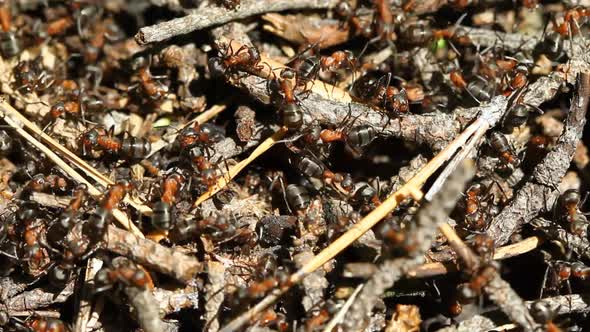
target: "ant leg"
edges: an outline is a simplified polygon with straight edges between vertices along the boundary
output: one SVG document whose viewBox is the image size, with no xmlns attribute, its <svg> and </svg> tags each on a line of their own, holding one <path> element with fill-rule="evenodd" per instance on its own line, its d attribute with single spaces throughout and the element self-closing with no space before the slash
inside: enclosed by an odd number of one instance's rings
<svg viewBox="0 0 590 332">
<path fill-rule="evenodd" d="M 548 264 L 547 266 L 544 274 L 542 283 L 539 296 L 539 299 L 542 299 L 547 280 L 550 267 Z"/>
<path fill-rule="evenodd" d="M 96 91 L 100 85 L 102 81 L 103 75 L 103 70 L 100 68 L 96 66 L 92 65 L 85 66 L 88 73 L 87 76 L 88 79 L 92 74 L 94 74 L 93 87 L 93 91 Z"/>
</svg>

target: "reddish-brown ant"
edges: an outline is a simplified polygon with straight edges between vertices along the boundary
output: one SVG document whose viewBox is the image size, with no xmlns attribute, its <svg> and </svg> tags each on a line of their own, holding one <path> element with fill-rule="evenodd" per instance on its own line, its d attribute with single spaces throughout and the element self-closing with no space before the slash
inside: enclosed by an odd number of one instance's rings
<svg viewBox="0 0 590 332">
<path fill-rule="evenodd" d="M 62 321 L 58 319 L 53 318 L 35 317 L 25 322 L 26 327 L 35 332 L 69 332 L 70 328 Z"/>
<path fill-rule="evenodd" d="M 42 92 L 49 88 L 53 85 L 54 81 L 52 77 L 45 69 L 42 62 L 43 61 L 42 57 L 38 57 L 33 60 L 24 60 L 19 62 L 13 70 L 13 74 L 15 79 L 15 85 L 17 90 L 27 93 L 38 92 Z"/>
<path fill-rule="evenodd" d="M 209 72 L 214 76 L 223 76 L 227 74 L 236 74 L 238 70 L 254 74 L 258 73 L 263 67 L 259 65 L 261 58 L 258 50 L 254 47 L 243 45 L 236 51 L 234 51 L 231 42 L 227 45 L 223 45 L 220 49 L 220 57 L 210 57 L 208 64 Z"/>
<path fill-rule="evenodd" d="M 74 25 L 74 20 L 70 17 L 65 17 L 54 20 L 48 23 L 46 29 L 47 35 L 52 36 L 60 35 L 65 33 L 67 29 L 68 29 Z"/>
<path fill-rule="evenodd" d="M 557 32 L 562 36 L 571 36 L 577 34 L 580 30 L 579 21 L 581 18 L 585 18 L 590 17 L 590 10 L 585 8 L 579 7 L 581 8 L 576 8 L 570 9 L 565 12 L 564 19 L 563 23 L 555 26 L 554 29 Z"/>
<path fill-rule="evenodd" d="M 579 235 L 584 234 L 588 226 L 588 221 L 584 213 L 580 212 L 580 207 L 582 203 L 582 198 L 578 190 L 573 189 L 569 189 L 562 194 L 559 199 L 559 204 L 563 210 L 565 210 L 566 215 L 565 219 L 568 225 L 569 230 L 573 233 Z"/>
<path fill-rule="evenodd" d="M 107 132 L 103 127 L 96 127 L 81 135 L 82 152 L 86 155 L 90 151 L 104 151 L 117 156 L 123 159 L 129 159 L 134 160 L 143 158 L 149 154 L 151 150 L 151 144 L 149 140 L 143 138 L 131 137 L 127 137 L 121 140 L 113 136 L 113 128 Z"/>
<path fill-rule="evenodd" d="M 0 50 L 3 56 L 7 58 L 13 57 L 20 53 L 21 49 L 21 44 L 14 31 L 11 30 L 12 26 L 12 17 L 10 4 L 6 0 L 0 7 L 0 25 L 2 28 L 2 32 L 0 32 Z"/>
<path fill-rule="evenodd" d="M 83 203 L 87 193 L 87 186 L 84 184 L 80 184 L 76 189 L 68 207 L 64 210 L 53 224 L 49 227 L 47 234 L 47 239 L 52 246 L 55 247 L 61 243 L 67 234 L 76 222 L 78 211 Z"/>
<path fill-rule="evenodd" d="M 463 284 L 459 286 L 459 295 L 462 301 L 469 301 L 474 299 L 478 296 L 482 294 L 483 288 L 498 275 L 498 271 L 499 267 L 497 263 L 492 261 L 479 269 L 474 275 L 468 283 Z"/>
<path fill-rule="evenodd" d="M 176 224 L 175 220 L 173 208 L 176 201 L 176 197 L 184 181 L 184 177 L 181 175 L 176 173 L 166 177 L 162 185 L 162 193 L 160 201 L 155 204 L 153 208 L 152 223 L 153 226 L 158 229 L 167 230 L 171 228 Z"/>
<path fill-rule="evenodd" d="M 95 293 L 99 293 L 111 289 L 119 283 L 125 286 L 143 289 L 150 287 L 152 284 L 151 277 L 142 269 L 124 257 L 117 257 L 111 263 L 112 267 L 102 269 L 95 275 Z"/>
<path fill-rule="evenodd" d="M 51 174 L 46 176 L 43 174 L 37 174 L 31 179 L 27 185 L 27 189 L 36 192 L 46 192 L 50 190 L 57 192 L 65 192 L 70 185 L 68 180 L 60 176 Z"/>
<path fill-rule="evenodd" d="M 120 181 L 119 182 L 109 187 L 109 189 L 101 201 L 100 205 L 89 218 L 88 222 L 84 225 L 83 232 L 86 236 L 94 242 L 98 242 L 102 240 L 107 231 L 107 228 L 111 222 L 112 218 L 113 209 L 115 209 L 124 198 L 131 186 L 127 181 Z"/>
<path fill-rule="evenodd" d="M 490 140 L 490 145 L 498 155 L 501 160 L 506 168 L 510 171 L 514 171 L 520 164 L 520 160 L 514 151 L 508 140 L 505 135 L 496 131 L 491 133 Z"/>
</svg>

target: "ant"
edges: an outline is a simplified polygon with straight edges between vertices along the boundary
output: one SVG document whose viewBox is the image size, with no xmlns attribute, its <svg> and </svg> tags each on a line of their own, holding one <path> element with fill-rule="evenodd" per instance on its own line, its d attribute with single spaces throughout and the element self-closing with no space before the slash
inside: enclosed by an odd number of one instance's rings
<svg viewBox="0 0 590 332">
<path fill-rule="evenodd" d="M 44 234 L 46 230 L 45 224 L 41 221 L 37 219 L 28 219 L 23 221 L 25 222 L 24 230 L 22 234 L 23 240 L 21 248 L 24 257 L 27 262 L 28 270 L 34 274 L 37 272 L 41 271 L 42 267 L 46 266 L 49 262 L 49 257 L 45 247 L 47 247 L 44 243 Z"/>
<path fill-rule="evenodd" d="M 94 291 L 95 294 L 109 290 L 118 285 L 121 285 L 129 287 L 135 287 L 141 289 L 147 289 L 152 283 L 151 279 L 147 272 L 142 269 L 126 258 L 122 257 L 116 257 L 111 263 L 111 267 L 104 268 L 97 272 L 94 279 L 96 287 Z"/>
<path fill-rule="evenodd" d="M 231 42 L 227 45 L 222 45 L 219 50 L 220 56 L 218 57 L 211 57 L 208 62 L 209 71 L 213 77 L 220 77 L 226 75 L 227 73 L 231 74 L 235 74 L 239 71 L 244 71 L 249 73 L 256 74 L 262 70 L 263 66 L 260 66 L 261 57 L 258 49 L 252 46 L 243 45 L 238 50 L 234 52 Z"/>
<path fill-rule="evenodd" d="M 78 212 L 84 202 L 84 200 L 87 195 L 88 188 L 86 184 L 81 184 L 75 189 L 73 197 L 68 206 L 59 216 L 56 221 L 49 228 L 47 234 L 47 239 L 51 245 L 55 246 L 62 242 L 66 235 L 72 228 L 76 222 Z"/>
<path fill-rule="evenodd" d="M 558 332 L 562 331 L 554 322 L 555 318 L 557 317 L 559 306 L 555 307 L 551 307 L 550 303 L 540 300 L 532 303 L 530 310 L 531 314 L 537 323 L 543 324 L 546 331 L 549 332 Z"/>
<path fill-rule="evenodd" d="M 281 91 L 283 92 L 283 102 L 280 109 L 283 119 L 283 125 L 291 130 L 296 130 L 302 127 L 303 123 L 303 113 L 300 106 L 297 101 L 295 95 L 295 88 L 290 84 L 291 80 L 295 78 L 295 73 L 291 70 L 283 70 L 281 73 L 281 78 L 279 83 Z"/>
<path fill-rule="evenodd" d="M 127 137 L 121 140 L 113 136 L 114 126 L 108 132 L 102 127 L 96 127 L 82 134 L 81 139 L 82 151 L 84 155 L 87 155 L 89 151 L 105 151 L 124 159 L 136 160 L 143 158 L 149 154 L 151 150 L 151 142 L 147 139 L 135 137 Z"/>
<path fill-rule="evenodd" d="M 72 272 L 76 267 L 75 261 L 77 257 L 72 251 L 67 250 L 62 254 L 62 259 L 60 263 L 53 266 L 49 272 L 48 277 L 51 284 L 58 287 L 62 287 L 70 280 L 72 276 Z"/>
<path fill-rule="evenodd" d="M 167 94 L 169 89 L 167 85 L 166 85 L 157 79 L 165 78 L 161 76 L 152 76 L 150 69 L 150 61 L 143 57 L 139 57 L 134 60 L 132 66 L 136 71 L 137 79 L 138 77 L 139 82 L 129 87 L 128 90 L 131 90 L 140 87 L 142 92 L 152 101 L 157 102 L 161 101 Z"/>
<path fill-rule="evenodd" d="M 64 178 L 57 175 L 51 175 L 37 174 L 32 178 L 26 186 L 26 190 L 27 189 L 34 192 L 46 192 L 50 190 L 56 192 L 65 192 L 70 185 L 68 180 Z"/>
<path fill-rule="evenodd" d="M 483 183 L 474 183 L 466 192 L 464 206 L 465 217 L 464 218 L 467 228 L 476 231 L 483 231 L 487 225 L 487 218 L 490 214 L 489 208 L 493 197 L 491 184 L 488 188 Z M 484 204 L 488 209 L 484 211 Z"/>
<path fill-rule="evenodd" d="M 58 319 L 52 318 L 36 317 L 32 319 L 25 322 L 27 328 L 34 332 L 67 332 L 71 331 L 67 324 L 62 321 Z"/>
<path fill-rule="evenodd" d="M 309 193 L 307 189 L 303 186 L 298 185 L 294 184 L 289 184 L 285 190 L 285 194 L 286 200 L 288 204 L 289 209 L 293 208 L 296 211 L 301 211 L 305 209 L 311 202 L 311 198 Z"/>
<path fill-rule="evenodd" d="M 377 131 L 372 125 L 359 125 L 349 128 L 344 128 L 335 130 L 327 129 L 322 130 L 320 137 L 323 143 L 329 143 L 337 141 L 343 141 L 350 152 L 357 157 L 362 154 L 362 150 L 374 141 L 378 135 Z"/>
<path fill-rule="evenodd" d="M 490 140 L 490 146 L 496 153 L 499 157 L 503 164 L 503 170 L 507 171 L 511 173 L 517 168 L 519 167 L 521 162 L 519 158 L 516 154 L 513 148 L 504 134 L 496 131 L 491 133 Z"/>
<path fill-rule="evenodd" d="M 482 258 L 484 262 L 488 262 L 492 261 L 494 255 L 495 249 L 494 240 L 490 237 L 485 234 L 475 234 L 470 241 L 471 246 L 478 255 L 478 256 Z"/>
<path fill-rule="evenodd" d="M 83 89 L 79 89 L 74 81 L 66 80 L 60 84 L 58 88 L 68 92 L 67 98 L 59 101 L 52 105 L 49 112 L 49 118 L 53 121 L 59 118 L 66 118 L 77 119 L 81 117 L 83 122 L 87 122 L 85 119 L 85 114 L 86 110 L 101 111 L 104 107 L 104 102 L 95 96 L 87 94 Z"/>
<path fill-rule="evenodd" d="M 580 235 L 584 234 L 588 226 L 588 221 L 584 213 L 580 212 L 580 207 L 583 203 L 581 195 L 577 190 L 573 189 L 569 189 L 562 194 L 559 198 L 558 203 L 560 207 L 564 210 L 566 214 L 564 218 L 568 225 L 570 230 L 573 234 Z"/>
<path fill-rule="evenodd" d="M 71 17 L 67 16 L 65 17 L 59 18 L 52 21 L 48 23 L 46 27 L 46 31 L 47 35 L 51 37 L 64 34 L 67 30 L 75 24 L 74 20 Z"/>
<path fill-rule="evenodd" d="M 492 261 L 479 268 L 474 274 L 470 281 L 466 283 L 459 285 L 458 290 L 458 294 L 461 301 L 465 302 L 469 302 L 477 297 L 482 294 L 483 288 L 489 284 L 492 280 L 498 276 L 499 265 L 496 261 Z"/>
<path fill-rule="evenodd" d="M 42 92 L 50 88 L 54 82 L 52 75 L 47 72 L 42 63 L 43 59 L 39 56 L 33 60 L 24 60 L 19 62 L 13 69 L 13 73 L 15 80 L 16 91 L 24 91 L 25 93 Z"/>
<path fill-rule="evenodd" d="M 113 209 L 115 209 L 124 198 L 131 187 L 131 184 L 125 181 L 120 181 L 115 184 L 110 186 L 107 192 L 102 199 L 99 206 L 89 218 L 88 222 L 83 226 L 83 234 L 87 236 L 94 243 L 101 241 L 106 233 L 108 227 L 111 222 L 113 215 L 112 216 Z"/>
<path fill-rule="evenodd" d="M 4 2 L 4 4 L 0 6 L 0 27 L 3 29 L 0 33 L 0 51 L 5 58 L 11 58 L 21 53 L 22 48 L 21 43 L 16 34 L 12 29 L 12 17 L 11 10 L 10 6 L 8 2 Z"/>
<path fill-rule="evenodd" d="M 181 187 L 185 180 L 183 176 L 177 173 L 167 176 L 162 185 L 162 192 L 161 199 L 153 206 L 152 225 L 156 228 L 162 230 L 167 230 L 172 228 L 176 222 L 173 209 L 174 204 L 176 201 L 176 197 Z"/>
<path fill-rule="evenodd" d="M 580 26 L 578 22 L 581 18 L 585 18 L 590 17 L 590 10 L 585 8 L 578 8 L 570 9 L 565 12 L 564 19 L 563 23 L 555 26 L 554 30 L 562 36 L 571 36 L 576 34 L 580 32 Z"/>
<path fill-rule="evenodd" d="M 355 82 L 354 86 L 359 100 L 373 106 L 385 108 L 392 110 L 394 115 L 406 113 L 409 111 L 409 97 L 408 92 L 404 87 L 400 90 L 395 87 L 389 85 L 391 80 L 391 74 L 387 74 L 374 81 L 373 80 L 363 81 L 359 84 Z M 417 100 L 420 97 L 416 93 Z M 415 91 L 418 92 L 419 88 Z"/>
<path fill-rule="evenodd" d="M 322 56 L 319 62 L 320 68 L 325 71 L 335 71 L 341 69 L 348 69 L 353 70 L 357 64 L 357 60 L 353 53 L 347 50 L 343 51 L 337 51 L 333 52 L 330 56 Z"/>
</svg>

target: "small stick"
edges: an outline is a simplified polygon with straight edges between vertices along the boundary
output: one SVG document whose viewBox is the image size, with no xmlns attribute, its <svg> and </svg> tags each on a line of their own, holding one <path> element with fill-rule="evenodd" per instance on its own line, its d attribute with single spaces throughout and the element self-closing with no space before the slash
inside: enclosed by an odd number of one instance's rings
<svg viewBox="0 0 590 332">
<path fill-rule="evenodd" d="M 276 143 L 282 139 L 287 132 L 287 130 L 284 126 L 260 144 L 247 158 L 230 168 L 228 172 L 224 174 L 219 179 L 215 185 L 210 188 L 194 202 L 193 207 L 194 208 L 200 205 L 200 204 L 214 195 L 222 189 L 238 174 L 248 165 L 270 148 Z"/>
<path fill-rule="evenodd" d="M 173 277 L 182 282 L 186 283 L 193 279 L 195 274 L 204 270 L 202 263 L 193 257 L 186 255 L 175 249 L 166 247 L 147 239 L 141 238 L 131 233 L 109 225 L 106 237 L 106 249 L 112 252 L 128 258 L 148 268 Z"/>
<path fill-rule="evenodd" d="M 41 310 L 23 310 L 21 311 L 10 311 L 8 312 L 9 316 L 19 317 L 23 317 L 36 316 L 50 318 L 60 318 L 61 316 L 60 312 L 55 311 Z"/>
<path fill-rule="evenodd" d="M 545 298 L 541 300 L 527 301 L 525 303 L 529 311 L 533 304 L 539 301 L 550 304 L 551 309 L 555 310 L 557 315 L 562 315 L 574 313 L 587 313 L 590 309 L 590 298 L 588 294 L 572 294 L 566 295 Z M 461 322 L 459 325 L 447 327 L 439 330 L 441 332 L 468 331 L 491 331 L 489 330 L 504 331 L 518 328 L 517 324 L 505 324 L 501 326 L 496 326 L 487 316 L 491 316 L 495 313 L 492 311 L 487 313 L 484 315 L 476 315 Z"/>
<path fill-rule="evenodd" d="M 158 42 L 180 35 L 189 33 L 198 30 L 261 14 L 271 12 L 276 12 L 288 10 L 305 9 L 316 9 L 331 8 L 337 4 L 339 0 L 300 0 L 296 1 L 286 0 L 242 0 L 240 6 L 239 10 L 231 10 L 220 7 L 210 6 L 194 10 L 189 14 L 185 16 L 154 25 L 141 28 L 135 36 L 136 41 L 140 45 L 144 45 L 149 43 Z"/>
<path fill-rule="evenodd" d="M 344 317 L 354 302 L 354 301 L 364 286 L 364 284 L 357 285 L 357 287 L 347 300 L 340 310 L 326 326 L 322 332 L 331 332 L 335 328 L 337 324 L 341 323 Z"/>
<path fill-rule="evenodd" d="M 537 248 L 542 242 L 539 237 L 533 236 L 517 243 L 501 247 L 496 249 L 493 258 L 495 260 L 501 260 L 517 256 L 531 251 Z M 445 263 L 443 262 L 434 262 L 432 263 L 427 263 L 410 270 L 405 276 L 409 278 L 423 278 L 436 276 L 458 271 L 458 270 L 455 264 L 450 262 Z"/>
<path fill-rule="evenodd" d="M 6 303 L 7 308 L 14 311 L 19 311 L 34 310 L 38 308 L 43 308 L 55 303 L 65 303 L 74 291 L 74 281 L 70 281 L 65 287 L 57 292 L 50 292 L 41 288 L 31 289 L 9 299 Z"/>
<path fill-rule="evenodd" d="M 116 183 L 114 182 L 74 154 L 45 133 L 9 104 L 3 99 L 0 102 L 0 108 L 5 119 L 11 118 L 13 124 L 17 124 L 18 128 L 24 132 L 22 126 L 26 127 L 53 149 L 61 153 L 63 157 L 78 167 L 102 186 L 107 187 Z M 151 215 L 152 211 L 149 207 L 128 197 L 124 197 L 124 201 L 132 206 L 145 215 Z M 82 181 L 76 180 L 86 184 L 90 186 L 86 180 Z M 56 154 L 51 151 L 53 155 L 54 155 L 58 158 Z"/>
<path fill-rule="evenodd" d="M 78 312 L 74 327 L 74 331 L 79 332 L 86 332 L 89 319 L 93 310 L 92 298 L 91 297 L 87 287 L 94 278 L 95 274 L 102 268 L 103 262 L 99 259 L 95 258 L 91 258 L 87 261 L 86 268 L 83 283 L 81 290 L 81 294 L 79 303 L 78 308 Z M 102 301 L 102 298 L 98 300 L 98 301 Z"/>
<path fill-rule="evenodd" d="M 165 331 L 164 324 L 160 316 L 159 306 L 150 289 L 142 289 L 132 286 L 128 286 L 123 289 L 136 313 L 138 323 L 142 329 L 147 332 L 156 332 Z"/>
<path fill-rule="evenodd" d="M 90 194 L 96 197 L 102 196 L 103 192 L 101 192 L 76 171 L 67 163 L 58 156 L 50 149 L 37 140 L 35 138 L 22 128 L 21 115 L 9 105 L 5 102 L 0 102 L 0 108 L 2 109 L 4 117 L 3 118 L 8 125 L 12 127 L 26 140 L 46 155 L 57 165 L 75 180 L 88 186 L 88 190 Z M 117 209 L 113 209 L 113 215 L 118 222 L 125 228 L 131 231 L 138 236 L 143 236 L 140 230 L 129 219 L 125 213 Z M 19 115 L 14 119 L 15 111 Z"/>
</svg>

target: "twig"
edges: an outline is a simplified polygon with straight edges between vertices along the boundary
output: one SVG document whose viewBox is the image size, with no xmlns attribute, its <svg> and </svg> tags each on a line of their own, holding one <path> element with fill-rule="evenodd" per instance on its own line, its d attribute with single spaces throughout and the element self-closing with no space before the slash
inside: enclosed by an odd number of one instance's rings
<svg viewBox="0 0 590 332">
<path fill-rule="evenodd" d="M 161 318 L 158 304 L 152 294 L 151 290 L 138 288 L 133 286 L 126 286 L 124 291 L 131 304 L 135 310 L 140 327 L 147 332 L 157 332 L 164 331 L 164 323 Z"/>
<path fill-rule="evenodd" d="M 202 29 L 223 24 L 232 21 L 270 12 L 276 12 L 288 10 L 305 9 L 316 9 L 331 8 L 337 4 L 338 0 L 301 0 L 297 1 L 281 0 L 242 0 L 239 10 L 230 10 L 220 7 L 215 7 L 211 6 L 204 8 L 194 10 L 189 14 L 183 17 L 174 19 L 154 25 L 141 28 L 135 37 L 138 44 L 142 45 L 155 42 L 159 42 L 176 36 L 185 34 Z"/>
<path fill-rule="evenodd" d="M 199 293 L 195 291 L 193 292 L 186 292 L 182 289 L 181 292 L 175 291 L 170 291 L 160 288 L 155 288 L 153 294 L 156 300 L 160 306 L 160 312 L 166 315 L 177 312 L 183 309 L 188 308 L 197 308 L 199 301 Z"/>
<path fill-rule="evenodd" d="M 443 227 L 446 223 L 448 216 L 454 207 L 464 189 L 465 185 L 475 174 L 475 168 L 470 160 L 457 169 L 448 180 L 446 186 L 431 201 L 424 204 L 416 216 L 416 229 L 405 236 L 414 241 L 410 246 L 415 247 L 408 258 L 398 258 L 385 261 L 373 275 L 353 305 L 348 319 L 345 323 L 347 329 L 355 331 L 363 328 L 366 323 L 366 318 L 371 316 L 371 312 L 378 298 L 398 280 L 412 268 L 424 262 L 424 255 L 431 246 L 437 232 L 437 227 Z"/>
<path fill-rule="evenodd" d="M 22 128 L 22 125 L 29 121 L 4 101 L 0 102 L 0 108 L 2 112 L 4 121 L 10 126 L 14 128 L 17 132 L 31 144 L 45 154 L 57 165 L 75 180 L 88 186 L 88 190 L 90 194 L 96 197 L 100 197 L 103 193 L 95 187 L 69 165 L 58 156 L 50 149 L 37 140 L 35 138 Z M 118 222 L 125 228 L 131 231 L 138 236 L 143 236 L 140 230 L 128 219 L 127 215 L 118 209 L 113 209 L 113 215 Z"/>
<path fill-rule="evenodd" d="M 501 260 L 517 256 L 531 251 L 537 248 L 541 243 L 541 238 L 533 236 L 519 242 L 509 245 L 501 247 L 496 249 L 493 258 L 495 260 Z M 427 263 L 410 270 L 406 275 L 406 277 L 413 278 L 422 278 L 436 276 L 458 271 L 456 264 L 450 262 L 446 263 L 442 262 L 434 262 L 432 263 Z"/>
<path fill-rule="evenodd" d="M 350 308 L 354 302 L 354 301 L 364 286 L 364 284 L 359 284 L 356 288 L 339 311 L 326 326 L 322 332 L 331 332 L 335 328 L 337 324 L 341 323 Z"/>
<path fill-rule="evenodd" d="M 206 286 L 205 307 L 205 314 L 204 318 L 207 323 L 207 327 L 206 331 L 214 332 L 219 330 L 220 325 L 217 317 L 224 300 L 224 294 L 223 290 L 226 283 L 224 276 L 225 272 L 225 266 L 221 263 L 212 261 L 208 263 L 208 281 Z"/>
<path fill-rule="evenodd" d="M 34 310 L 38 308 L 43 308 L 55 303 L 63 303 L 73 294 L 74 288 L 74 281 L 71 281 L 62 289 L 58 292 L 50 292 L 43 289 L 39 288 L 24 292 L 18 295 L 13 297 L 5 303 L 8 308 L 13 311 L 17 311 Z"/>
<path fill-rule="evenodd" d="M 535 167 L 532 176 L 532 181 L 528 182 L 518 191 L 509 205 L 504 208 L 500 214 L 493 218 L 488 229 L 487 234 L 494 239 L 497 245 L 501 245 L 507 242 L 514 231 L 520 226 L 529 222 L 538 215 L 540 211 L 550 210 L 558 194 L 556 188 L 569 167 L 578 142 L 581 137 L 586 120 L 585 119 L 590 93 L 590 75 L 581 73 L 578 77 L 577 91 L 572 101 L 566 122 L 566 127 L 559 139 L 554 149 L 547 154 L 540 164 Z"/>
<path fill-rule="evenodd" d="M 317 93 L 310 93 L 308 97 L 301 100 L 301 108 L 304 113 L 304 123 L 309 124 L 315 122 L 326 125 L 336 126 L 342 123 L 345 118 L 354 118 L 357 125 L 367 124 L 379 129 L 383 128 L 379 135 L 403 139 L 405 141 L 422 145 L 426 145 L 436 151 L 440 151 L 461 132 L 461 125 L 453 114 L 449 114 L 437 112 L 424 115 L 417 115 L 413 114 L 403 115 L 393 119 L 389 118 L 382 113 L 370 108 L 363 104 L 352 102 L 345 102 L 332 98 L 323 96 Z M 247 90 L 250 94 L 263 103 L 269 104 L 269 96 L 265 78 L 248 77 L 240 80 L 241 86 Z M 465 112 L 471 115 L 470 120 L 479 113 L 480 106 Z M 325 91 L 322 87 L 319 91 L 324 91 L 323 95 L 330 95 L 330 90 Z"/>
<path fill-rule="evenodd" d="M 60 318 L 61 316 L 60 312 L 55 311 L 43 310 L 24 310 L 22 311 L 10 311 L 7 313 L 11 316 L 16 317 L 20 317 L 24 316 L 27 317 L 34 316 L 50 318 Z"/>
<path fill-rule="evenodd" d="M 550 238 L 559 240 L 564 245 L 576 253 L 580 256 L 590 259 L 590 241 L 583 237 L 569 233 L 559 225 L 544 218 L 537 218 L 530 222 L 535 228 L 542 231 Z"/>
<path fill-rule="evenodd" d="M 87 263 L 86 269 L 81 290 L 77 316 L 75 322 L 74 331 L 79 332 L 87 332 L 87 324 L 93 310 L 92 298 L 88 288 L 88 286 L 91 282 L 98 271 L 102 268 L 103 262 L 99 259 L 94 258 L 90 258 Z M 97 300 L 102 302 L 102 299 Z"/>
<path fill-rule="evenodd" d="M 207 192 L 202 195 L 194 202 L 193 207 L 196 207 L 214 195 L 222 189 L 238 174 L 248 165 L 270 148 L 276 143 L 282 139 L 287 132 L 287 129 L 283 127 L 260 144 L 247 158 L 230 168 L 228 172 L 222 175 L 214 186 L 210 187 Z"/>
<path fill-rule="evenodd" d="M 109 226 L 106 238 L 106 249 L 119 255 L 124 256 L 148 268 L 173 277 L 182 282 L 187 282 L 194 278 L 196 273 L 203 271 L 203 264 L 193 257 L 188 256 L 172 248 L 168 248 L 149 240 L 138 237 L 133 234 L 115 227 Z"/>
<path fill-rule="evenodd" d="M 391 211 L 396 208 L 399 203 L 408 197 L 412 197 L 417 200 L 422 199 L 422 193 L 420 189 L 432 174 L 438 170 L 469 138 L 474 132 L 473 128 L 468 128 L 449 144 L 428 163 L 411 179 L 397 191 L 391 195 L 379 206 L 318 254 L 307 264 L 290 277 L 290 285 L 299 283 L 305 275 L 314 271 L 333 258 L 355 241 L 375 225 Z M 273 303 L 290 288 L 288 284 L 285 288 L 275 290 L 256 305 L 232 321 L 220 331 L 225 332 L 237 330 L 251 319 L 258 313 Z M 493 113 L 495 110 L 488 110 L 488 113 Z"/>
</svg>

